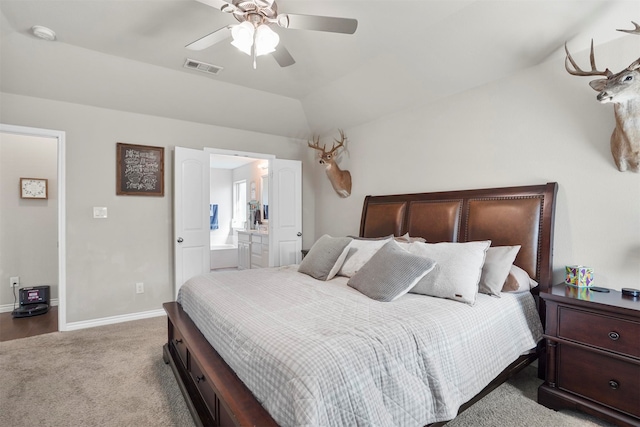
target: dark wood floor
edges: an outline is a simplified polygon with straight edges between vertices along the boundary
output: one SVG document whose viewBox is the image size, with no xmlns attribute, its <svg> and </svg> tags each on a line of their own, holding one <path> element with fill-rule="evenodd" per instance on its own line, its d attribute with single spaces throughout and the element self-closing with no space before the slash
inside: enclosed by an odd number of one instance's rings
<svg viewBox="0 0 640 427">
<path fill-rule="evenodd" d="M 58 307 L 54 306 L 45 314 L 30 317 L 18 318 L 13 318 L 10 312 L 4 313 L 0 313 L 0 341 L 6 341 L 38 335 L 54 332 L 58 331 Z"/>
</svg>

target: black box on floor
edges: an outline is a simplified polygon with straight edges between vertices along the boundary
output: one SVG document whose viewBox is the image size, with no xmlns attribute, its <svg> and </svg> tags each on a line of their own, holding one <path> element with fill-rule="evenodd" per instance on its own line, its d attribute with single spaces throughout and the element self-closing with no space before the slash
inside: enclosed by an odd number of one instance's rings
<svg viewBox="0 0 640 427">
<path fill-rule="evenodd" d="M 50 286 L 46 285 L 41 286 L 28 287 L 19 289 L 19 299 L 20 307 L 12 311 L 12 317 L 29 317 L 47 313 L 49 309 L 50 293 Z"/>
<path fill-rule="evenodd" d="M 49 304 L 50 298 L 50 286 L 44 285 L 40 286 L 28 287 L 19 289 L 19 302 L 21 306 L 29 304 Z"/>
</svg>

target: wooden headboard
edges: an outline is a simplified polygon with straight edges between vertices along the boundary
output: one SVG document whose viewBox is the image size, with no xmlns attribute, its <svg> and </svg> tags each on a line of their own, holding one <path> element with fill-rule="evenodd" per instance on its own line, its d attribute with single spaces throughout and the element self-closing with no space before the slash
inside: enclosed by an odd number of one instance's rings
<svg viewBox="0 0 640 427">
<path fill-rule="evenodd" d="M 522 245 L 514 263 L 526 271 L 539 283 L 539 291 L 546 292 L 553 286 L 552 279 L 553 235 L 557 183 L 552 182 L 544 185 L 408 194 L 377 196 L 367 196 L 364 201 L 360 229 L 360 237 L 381 237 L 390 235 L 401 236 L 408 232 L 411 237 L 424 237 L 429 243 L 448 242 L 463 242 L 483 240 L 492 240 L 492 246 Z"/>
</svg>

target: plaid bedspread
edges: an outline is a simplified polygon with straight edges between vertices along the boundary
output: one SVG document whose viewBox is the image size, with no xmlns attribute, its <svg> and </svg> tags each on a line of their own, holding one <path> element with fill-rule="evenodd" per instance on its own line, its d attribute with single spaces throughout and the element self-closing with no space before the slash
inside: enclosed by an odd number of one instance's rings
<svg viewBox="0 0 640 427">
<path fill-rule="evenodd" d="M 506 294 L 499 298 L 480 294 L 474 307 L 458 302 L 408 293 L 394 302 L 378 303 L 346 285 L 347 279 L 340 276 L 325 283 L 297 272 L 297 266 L 286 267 L 213 273 L 191 279 L 181 287 L 178 301 L 210 342 L 276 421 L 283 426 L 418 426 L 454 418 L 460 405 L 475 395 L 521 354 L 534 347 L 541 338 L 542 328 L 530 293 Z"/>
</svg>

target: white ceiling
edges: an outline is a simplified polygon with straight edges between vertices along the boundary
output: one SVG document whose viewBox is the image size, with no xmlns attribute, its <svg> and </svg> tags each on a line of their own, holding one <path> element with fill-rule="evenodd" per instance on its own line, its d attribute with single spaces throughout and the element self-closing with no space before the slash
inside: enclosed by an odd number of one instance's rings
<svg viewBox="0 0 640 427">
<path fill-rule="evenodd" d="M 1 68 L 1 91 L 264 132 L 305 139 L 309 133 L 356 125 L 478 86 L 540 63 L 553 55 L 560 55 L 566 40 L 573 51 L 583 51 L 593 36 L 596 45 L 624 35 L 615 28 L 632 28 L 631 20 L 640 21 L 640 1 L 582 0 L 425 0 L 415 1 L 341 0 L 277 0 L 279 12 L 356 18 L 360 24 L 354 35 L 275 28 L 297 64 L 283 69 L 269 56 L 258 58 L 257 71 L 251 68 L 251 59 L 225 41 L 201 52 L 188 51 L 183 46 L 223 26 L 236 23 L 233 17 L 193 0 L 0 0 Z M 225 67 L 215 77 L 183 68 L 186 57 Z M 48 26 L 58 34 L 56 42 L 45 42 L 29 34 L 32 25 Z"/>
</svg>

